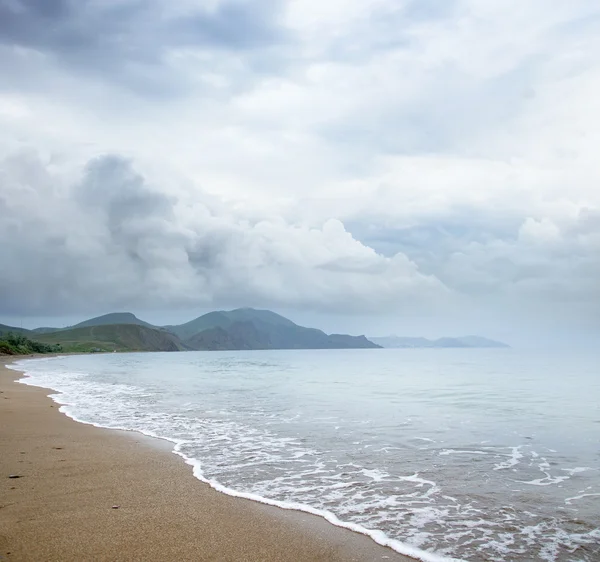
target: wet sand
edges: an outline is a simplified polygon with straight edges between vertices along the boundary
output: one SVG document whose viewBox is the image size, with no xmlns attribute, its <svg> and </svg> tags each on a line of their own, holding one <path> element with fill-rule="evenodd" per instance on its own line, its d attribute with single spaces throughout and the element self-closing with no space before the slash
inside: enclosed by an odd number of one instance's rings
<svg viewBox="0 0 600 562">
<path fill-rule="evenodd" d="M 13 382 L 22 375 L 3 366 L 11 360 L 0 356 L 0 561 L 182 561 L 370 561 L 407 562 L 412 560 L 374 542 L 365 536 L 331 525 L 319 517 L 278 508 L 221 494 L 193 477 L 191 467 L 170 452 L 171 444 L 132 433 L 101 429 L 75 422 L 58 411 L 58 406 L 47 397 L 50 391 Z"/>
</svg>

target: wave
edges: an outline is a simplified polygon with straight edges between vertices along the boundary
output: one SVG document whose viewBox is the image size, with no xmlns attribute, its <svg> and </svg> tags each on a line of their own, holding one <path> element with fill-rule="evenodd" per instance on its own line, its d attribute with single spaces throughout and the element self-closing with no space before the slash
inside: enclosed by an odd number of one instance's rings
<svg viewBox="0 0 600 562">
<path fill-rule="evenodd" d="M 30 386 L 48 388 L 59 393 L 48 395 L 54 402 L 60 405 L 59 411 L 76 422 L 100 428 L 132 432 L 169 442 L 173 444 L 172 452 L 182 458 L 192 469 L 193 475 L 199 480 L 217 491 L 230 496 L 246 499 L 288 510 L 300 511 L 321 517 L 333 525 L 367 536 L 380 545 L 390 548 L 398 553 L 423 562 L 465 562 L 458 558 L 440 556 L 434 553 L 427 552 L 387 536 L 385 532 L 375 529 L 369 529 L 358 524 L 341 520 L 332 512 L 315 508 L 301 503 L 275 500 L 252 493 L 245 492 L 228 487 L 222 484 L 217 480 L 205 476 L 201 468 L 202 460 L 187 455 L 180 449 L 189 442 L 139 428 L 132 428 L 128 426 L 110 425 L 101 424 L 78 416 L 71 411 L 68 404 L 61 401 L 62 390 L 47 385 L 47 380 L 42 383 L 35 380 L 35 374 L 28 372 L 24 363 L 48 360 L 50 358 L 41 358 L 14 362 L 6 367 L 22 372 L 25 376 L 16 382 Z M 405 479 L 420 481 L 417 474 Z"/>
</svg>

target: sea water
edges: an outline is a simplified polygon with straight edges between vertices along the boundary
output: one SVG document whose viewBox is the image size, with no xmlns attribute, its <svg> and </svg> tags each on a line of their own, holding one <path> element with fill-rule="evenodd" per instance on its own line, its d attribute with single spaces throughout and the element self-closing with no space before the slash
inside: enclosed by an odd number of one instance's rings
<svg viewBox="0 0 600 562">
<path fill-rule="evenodd" d="M 326 515 L 329 520 L 368 533 L 380 542 L 423 559 L 586 561 L 600 560 L 600 355 L 594 354 L 533 353 L 508 349 L 259 351 L 117 354 L 63 357 L 19 362 L 29 376 L 24 382 L 60 391 L 53 397 L 72 418 L 101 426 L 131 430 L 172 440 L 176 451 L 194 465 L 195 474 L 223 492 Z"/>
</svg>

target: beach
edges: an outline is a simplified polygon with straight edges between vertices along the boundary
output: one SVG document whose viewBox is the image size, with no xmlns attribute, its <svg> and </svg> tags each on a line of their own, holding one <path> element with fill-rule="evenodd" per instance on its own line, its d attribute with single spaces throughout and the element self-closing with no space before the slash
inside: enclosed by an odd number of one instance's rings
<svg viewBox="0 0 600 562">
<path fill-rule="evenodd" d="M 127 561 L 131 560 L 296 561 L 407 561 L 411 560 L 357 533 L 331 525 L 321 518 L 292 510 L 285 510 L 220 493 L 195 478 L 190 467 L 171 452 L 171 444 L 135 433 L 102 429 L 76 422 L 59 412 L 59 407 L 48 398 L 49 390 L 15 383 L 21 374 L 4 366 L 10 359 L 0 359 L 0 561 Z"/>
</svg>

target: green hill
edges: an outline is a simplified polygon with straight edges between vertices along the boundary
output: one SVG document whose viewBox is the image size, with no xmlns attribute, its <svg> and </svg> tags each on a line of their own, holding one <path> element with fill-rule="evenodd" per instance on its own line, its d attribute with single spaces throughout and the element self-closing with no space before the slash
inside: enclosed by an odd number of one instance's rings
<svg viewBox="0 0 600 562">
<path fill-rule="evenodd" d="M 86 326 L 62 330 L 56 332 L 41 334 L 36 334 L 36 340 L 48 344 L 60 344 L 65 352 L 118 351 L 178 351 L 186 348 L 174 335 L 155 329 L 135 324 L 118 324 L 116 325 L 104 325 Z"/>
<path fill-rule="evenodd" d="M 66 329 L 72 329 L 95 326 L 110 325 L 137 325 L 155 329 L 156 327 L 138 318 L 134 314 L 127 312 L 121 312 L 117 313 L 112 313 L 93 318 L 79 323 Z"/>
<path fill-rule="evenodd" d="M 296 325 L 290 320 L 269 310 L 261 310 L 249 308 L 242 308 L 229 311 L 216 311 L 208 313 L 189 322 L 179 325 L 164 326 L 163 328 L 175 334 L 183 340 L 186 340 L 199 333 L 205 330 L 217 328 L 218 327 L 227 330 L 235 323 L 244 322 L 252 322 L 256 325 L 260 324 L 271 326 L 286 326 L 291 327 Z"/>
<path fill-rule="evenodd" d="M 17 334 L 28 334 L 32 331 L 26 329 L 0 324 L 0 336 L 4 336 L 10 333 Z"/>
<path fill-rule="evenodd" d="M 232 324 L 231 320 L 227 317 L 225 312 L 219 311 L 215 311 L 204 315 L 184 324 L 163 326 L 164 329 L 176 335 L 183 340 L 185 340 L 205 330 L 216 328 L 227 328 Z"/>
<path fill-rule="evenodd" d="M 239 308 L 231 311 L 221 312 L 225 315 L 233 322 L 242 322 L 246 321 L 257 322 L 268 325 L 281 327 L 283 326 L 292 327 L 297 326 L 294 322 L 280 315 L 269 310 L 265 310 L 249 308 Z"/>
<path fill-rule="evenodd" d="M 63 328 L 45 327 L 40 327 L 32 330 L 30 331 L 34 334 L 39 334 L 55 332 L 60 330 Z"/>
<path fill-rule="evenodd" d="M 226 328 L 218 326 L 201 331 L 184 342 L 191 348 L 197 350 L 236 350 L 267 349 L 271 348 L 270 341 L 267 334 L 258 330 L 252 322 L 235 322 Z"/>
</svg>

